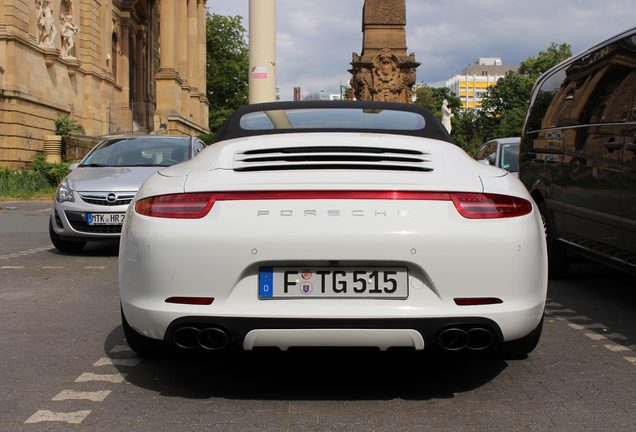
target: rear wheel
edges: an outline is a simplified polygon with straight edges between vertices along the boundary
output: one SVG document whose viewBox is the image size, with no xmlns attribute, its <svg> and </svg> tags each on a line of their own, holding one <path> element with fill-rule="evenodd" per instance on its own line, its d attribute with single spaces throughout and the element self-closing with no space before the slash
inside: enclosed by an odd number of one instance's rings
<svg viewBox="0 0 636 432">
<path fill-rule="evenodd" d="M 80 251 L 86 245 L 86 241 L 69 241 L 61 239 L 59 235 L 54 231 L 52 217 L 49 222 L 49 231 L 50 239 L 52 243 L 60 252 L 67 253 L 71 253 Z"/>
<path fill-rule="evenodd" d="M 128 323 L 122 309 L 121 312 L 121 318 L 123 330 L 128 344 L 130 348 L 141 356 L 151 357 L 158 356 L 164 352 L 164 345 L 163 341 L 146 337 L 135 331 Z"/>
<path fill-rule="evenodd" d="M 570 260 L 564 247 L 557 242 L 554 227 L 547 209 L 547 207 L 543 201 L 537 205 L 541 215 L 546 237 L 548 257 L 548 276 L 553 279 L 561 278 L 566 276 L 569 270 Z"/>
<path fill-rule="evenodd" d="M 532 352 L 539 342 L 542 333 L 543 321 L 543 315 L 538 325 L 538 326 L 528 335 L 520 339 L 503 343 L 502 350 L 503 357 L 507 359 L 519 359 L 526 358 L 529 353 Z"/>
</svg>

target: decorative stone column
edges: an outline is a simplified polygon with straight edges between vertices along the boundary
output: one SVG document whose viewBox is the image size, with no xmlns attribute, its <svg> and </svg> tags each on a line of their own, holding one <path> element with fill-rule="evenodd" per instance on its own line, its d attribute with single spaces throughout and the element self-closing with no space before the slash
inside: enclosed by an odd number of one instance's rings
<svg viewBox="0 0 636 432">
<path fill-rule="evenodd" d="M 412 103 L 412 87 L 416 81 L 416 68 L 421 64 L 415 61 L 415 54 L 407 54 L 405 30 L 406 22 L 406 9 L 405 0 L 365 0 L 363 12 L 363 48 L 361 56 L 353 52 L 350 72 L 353 76 L 351 80 L 351 85 L 354 96 L 357 100 L 367 100 Z"/>
<path fill-rule="evenodd" d="M 206 0 L 198 0 L 198 28 L 197 39 L 198 57 L 200 60 L 197 66 L 198 70 L 197 76 L 199 77 L 199 81 L 196 86 L 201 94 L 206 95 L 206 77 L 207 69 L 206 65 L 207 61 L 206 42 L 207 44 L 206 35 L 207 30 L 206 7 Z"/>
<path fill-rule="evenodd" d="M 189 118 L 189 94 L 192 86 L 188 82 L 188 6 L 188 0 L 177 0 L 177 31 L 175 35 L 177 42 L 177 71 L 182 82 L 181 87 L 180 102 L 179 111 L 184 118 Z"/>
<path fill-rule="evenodd" d="M 173 29 L 175 24 L 174 20 L 175 14 L 175 2 L 167 0 L 162 0 L 160 3 L 160 71 L 175 70 L 175 34 Z"/>
<path fill-rule="evenodd" d="M 187 80 L 188 53 L 187 6 L 188 0 L 176 0 L 176 14 L 173 18 L 177 21 L 173 25 L 173 36 L 175 39 L 177 66 L 177 70 L 183 82 Z"/>
<path fill-rule="evenodd" d="M 178 19 L 177 6 L 177 2 L 173 0 L 161 0 L 160 5 L 160 67 L 155 77 L 156 83 L 156 108 L 154 122 L 154 130 L 159 133 L 167 133 L 169 129 L 169 122 L 168 118 L 171 113 L 180 112 L 181 98 L 181 86 L 182 82 L 177 72 L 178 63 L 177 56 L 177 47 L 178 33 L 177 25 Z"/>
</svg>

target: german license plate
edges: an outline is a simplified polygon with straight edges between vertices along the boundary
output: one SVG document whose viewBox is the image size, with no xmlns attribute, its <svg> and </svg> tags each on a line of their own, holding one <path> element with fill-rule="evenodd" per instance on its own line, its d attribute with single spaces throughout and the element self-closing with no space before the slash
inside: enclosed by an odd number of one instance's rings
<svg viewBox="0 0 636 432">
<path fill-rule="evenodd" d="M 122 225 L 125 217 L 125 213 L 87 213 L 87 221 L 88 225 Z"/>
<path fill-rule="evenodd" d="M 408 298 L 408 272 L 406 267 L 375 267 L 371 268 L 363 267 L 261 267 L 259 273 L 259 298 L 263 299 L 282 298 L 380 298 L 403 299 Z"/>
</svg>

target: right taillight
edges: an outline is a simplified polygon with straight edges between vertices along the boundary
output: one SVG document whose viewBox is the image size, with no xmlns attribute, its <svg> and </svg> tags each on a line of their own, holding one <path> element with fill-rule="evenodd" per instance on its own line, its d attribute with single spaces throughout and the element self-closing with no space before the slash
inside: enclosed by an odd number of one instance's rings
<svg viewBox="0 0 636 432">
<path fill-rule="evenodd" d="M 467 193 L 451 193 L 451 198 L 457 210 L 463 217 L 471 219 L 486 219 L 515 217 L 529 214 L 532 210 L 532 204 L 528 201 L 522 198 L 493 194 Z"/>
</svg>

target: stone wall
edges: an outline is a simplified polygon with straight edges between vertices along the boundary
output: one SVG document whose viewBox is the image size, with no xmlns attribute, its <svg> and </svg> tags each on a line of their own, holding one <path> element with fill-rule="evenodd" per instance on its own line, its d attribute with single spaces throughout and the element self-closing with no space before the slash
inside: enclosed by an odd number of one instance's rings
<svg viewBox="0 0 636 432">
<path fill-rule="evenodd" d="M 99 142 L 101 138 L 97 137 L 74 135 L 70 135 L 64 138 L 64 160 L 69 161 L 77 161 L 81 159 Z"/>
</svg>

